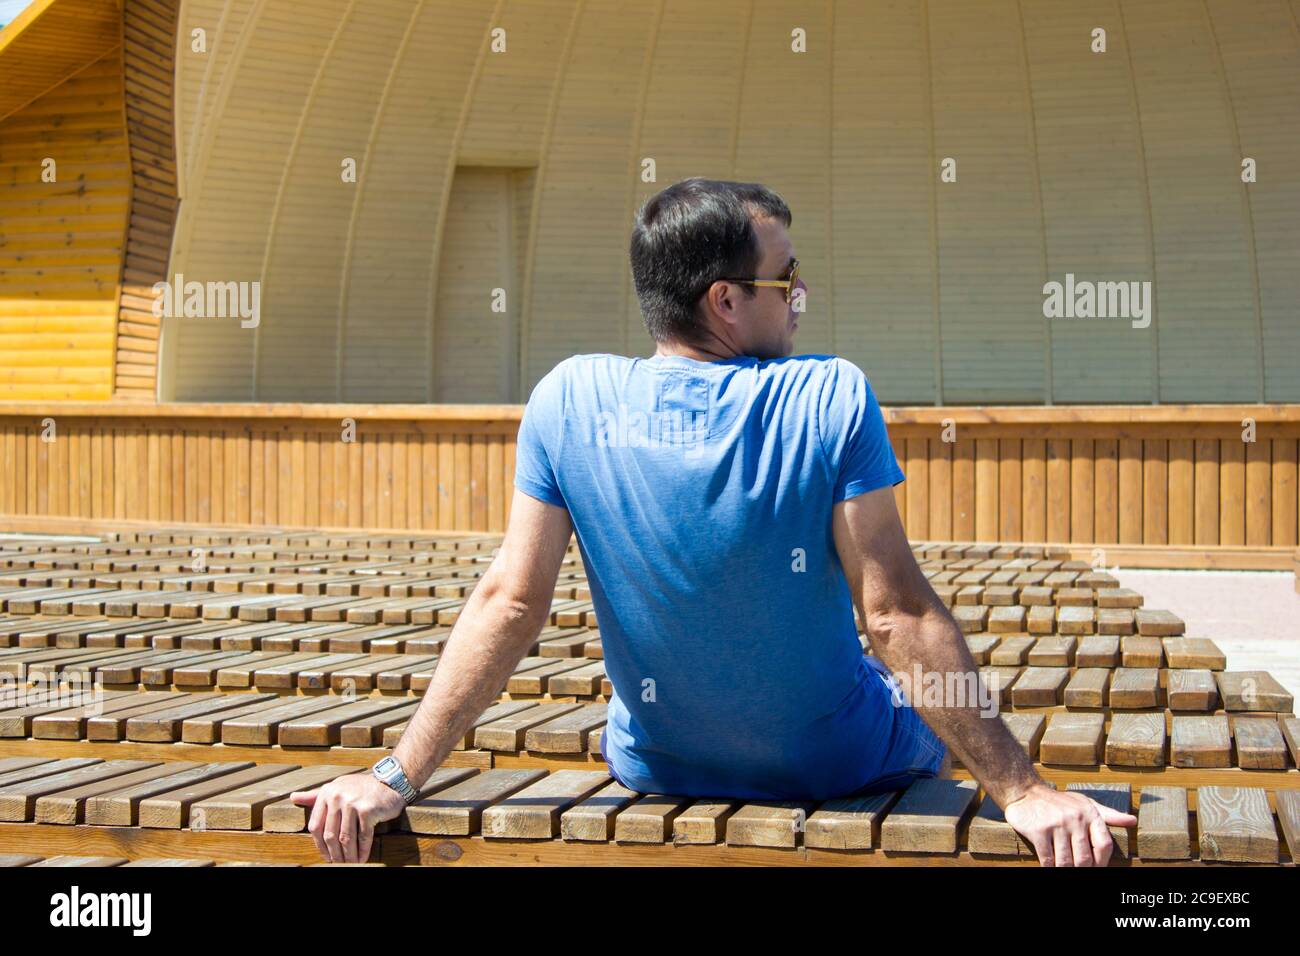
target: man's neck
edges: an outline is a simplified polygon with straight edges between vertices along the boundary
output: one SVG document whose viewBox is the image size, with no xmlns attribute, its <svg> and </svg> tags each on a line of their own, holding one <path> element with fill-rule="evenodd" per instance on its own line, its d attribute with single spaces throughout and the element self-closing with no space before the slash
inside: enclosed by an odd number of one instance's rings
<svg viewBox="0 0 1300 956">
<path fill-rule="evenodd" d="M 718 343 L 714 348 L 726 351 L 715 351 L 710 348 L 699 347 L 684 343 L 676 342 L 658 342 L 655 356 L 681 356 L 704 362 L 713 362 L 735 357 L 741 353 L 726 348 L 724 344 Z"/>
</svg>

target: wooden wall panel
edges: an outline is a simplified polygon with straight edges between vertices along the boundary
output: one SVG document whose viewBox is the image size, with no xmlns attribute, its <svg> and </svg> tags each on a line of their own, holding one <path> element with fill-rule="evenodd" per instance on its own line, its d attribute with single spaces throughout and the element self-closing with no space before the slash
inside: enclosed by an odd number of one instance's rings
<svg viewBox="0 0 1300 956">
<path fill-rule="evenodd" d="M 935 161 L 932 148 L 931 69 L 926 5 L 878 0 L 834 4 L 832 74 L 827 85 L 832 99 L 828 149 L 834 202 L 828 214 L 831 233 L 831 290 L 816 282 L 809 287 L 810 309 L 817 309 L 830 292 L 836 319 L 827 343 L 814 340 L 799 350 L 813 351 L 825 347 L 861 366 L 879 394 L 889 394 L 893 402 L 926 403 L 939 400 L 937 238 Z M 802 209 L 795 208 L 793 230 L 797 248 L 806 232 Z M 711 42 L 720 43 L 735 27 L 722 29 Z M 735 16 L 719 8 L 719 16 Z"/>
<path fill-rule="evenodd" d="M 1111 438 L 1099 438 L 1094 441 L 1094 481 L 1095 499 L 1093 540 L 1100 544 L 1114 543 L 1118 541 L 1118 440 Z"/>
<path fill-rule="evenodd" d="M 998 522 L 999 510 L 999 444 L 997 438 L 976 438 L 975 443 L 975 540 L 982 541 L 997 540 L 999 532 Z"/>
<path fill-rule="evenodd" d="M 56 87 L 71 73 L 98 59 L 109 49 L 118 46 L 120 37 L 119 0 L 80 0 L 73 2 L 54 0 L 32 0 L 5 26 L 0 42 L 3 59 L 0 69 L 0 117 L 4 117 L 26 106 Z"/>
<path fill-rule="evenodd" d="M 1070 487 L 1070 540 L 1086 540 L 1094 534 L 1095 497 L 1094 488 L 1094 443 L 1092 439 L 1082 438 L 1071 440 Z"/>
<path fill-rule="evenodd" d="M 180 0 L 126 0 L 123 9 L 123 77 L 131 178 L 130 205 L 118 303 L 114 361 L 114 398 L 155 400 L 160 356 L 161 319 L 153 314 L 155 282 L 170 281 L 169 268 L 173 232 L 179 205 L 174 113 L 175 35 Z"/>
<path fill-rule="evenodd" d="M 1001 438 L 999 442 L 998 525 L 997 540 L 1023 540 L 1022 488 L 1023 477 L 1021 440 L 1014 438 Z"/>
<path fill-rule="evenodd" d="M 1195 402 L 1212 392 L 1219 401 L 1248 402 L 1263 398 L 1260 355 L 1258 279 L 1255 272 L 1253 225 L 1248 214 L 1246 186 L 1227 170 L 1239 170 L 1242 157 L 1231 97 L 1225 85 L 1215 34 L 1203 4 L 1167 0 L 1123 4 L 1123 18 L 1143 132 L 1150 212 L 1154 226 L 1155 283 L 1159 290 L 1159 316 L 1151 325 L 1157 329 L 1159 354 L 1158 401 Z M 1198 250 L 1237 249 L 1233 256 L 1214 256 Z"/>
<path fill-rule="evenodd" d="M 940 160 L 956 160 L 956 181 L 936 184 L 938 272 L 943 395 L 952 402 L 1036 402 L 1048 395 L 1048 324 L 1042 317 L 1042 285 L 1046 281 L 1043 226 L 1032 109 L 1018 4 L 1003 2 L 973 4 L 962 0 L 933 0 L 927 5 L 935 157 L 931 173 L 937 179 Z M 988 540 L 997 533 L 996 498 L 991 523 L 977 530 L 977 539 Z"/>
<path fill-rule="evenodd" d="M 1290 439 L 1276 439 L 1272 441 L 1271 497 L 1272 509 L 1271 544 L 1289 546 L 1297 544 L 1297 508 L 1299 504 L 1297 494 L 1297 441 Z"/>
<path fill-rule="evenodd" d="M 124 122 L 121 48 L 115 42 L 106 52 L 50 91 L 0 119 L 0 400 L 102 400 L 112 395 L 115 323 L 130 190 L 127 143 Z M 5 61 L 0 77 L 0 103 L 7 95 L 12 65 Z M 54 181 L 45 181 L 46 160 L 53 160 Z"/>
<path fill-rule="evenodd" d="M 1219 506 L 1220 524 L 1219 543 L 1230 545 L 1241 545 L 1245 543 L 1246 492 L 1245 471 L 1245 443 L 1238 441 L 1220 442 L 1220 458 L 1219 479 L 1220 493 Z"/>
<path fill-rule="evenodd" d="M 894 487 L 895 502 L 899 513 L 905 525 L 907 524 L 908 505 L 906 481 Z M 901 467 L 906 467 L 906 440 L 896 436 L 891 436 L 891 447 L 895 458 Z"/>
<path fill-rule="evenodd" d="M 953 457 L 954 443 L 940 439 L 929 439 L 930 460 L 929 467 L 930 500 L 929 505 L 929 535 L 940 540 L 951 539 L 953 535 Z"/>
<path fill-rule="evenodd" d="M 926 536 L 931 536 L 930 523 L 930 453 L 928 440 L 923 437 L 906 439 L 906 461 L 900 462 L 908 479 L 903 486 L 905 493 L 908 518 L 908 527 L 918 529 L 916 533 Z"/>
<path fill-rule="evenodd" d="M 1068 272 L 1081 279 L 1141 281 L 1154 279 L 1141 124 L 1132 88 L 1127 43 L 1117 0 L 1099 0 L 1089 3 L 1063 3 L 1056 0 L 1020 0 L 1019 7 L 1030 74 L 1037 166 L 1040 175 L 1047 277 L 1063 283 Z M 1057 401 L 1141 402 L 1151 399 L 1156 329 L 1135 329 L 1126 321 L 1059 319 L 1050 322 L 1052 400 Z M 1095 26 L 1107 26 L 1108 50 L 1104 56 L 1093 53 L 1089 39 Z M 1085 521 L 1090 505 L 1075 498 L 1073 515 Z"/>
<path fill-rule="evenodd" d="M 953 474 L 953 515 L 952 538 L 956 540 L 973 540 L 975 533 L 975 441 L 971 438 L 958 438 L 954 445 Z"/>
<path fill-rule="evenodd" d="M 1194 442 L 1194 544 L 1207 545 L 1217 543 L 1220 539 L 1219 508 L 1219 440 L 1200 438 Z"/>
<path fill-rule="evenodd" d="M 1046 540 L 1047 488 L 1047 470 L 1046 441 L 1041 438 L 1023 440 L 1021 449 L 1022 461 L 1022 529 L 1024 538 L 1031 541 Z"/>
<path fill-rule="evenodd" d="M 1144 492 L 1143 443 L 1138 439 L 1124 438 L 1119 441 L 1118 490 L 1119 512 L 1119 544 L 1133 544 L 1142 542 Z"/>
<path fill-rule="evenodd" d="M 87 195 L 44 204 L 42 213 L 78 219 L 81 246 L 54 250 L 11 226 L 11 212 L 33 210 L 29 159 L 0 134 L 0 205 L 10 251 L 42 253 L 40 290 L 11 268 L 0 277 L 0 398 L 151 398 L 160 378 L 163 398 L 373 401 L 463 400 L 464 381 L 434 381 L 444 253 L 454 234 L 450 186 L 453 169 L 512 168 L 509 270 L 520 330 L 483 362 L 508 399 L 519 400 L 559 359 L 578 351 L 648 352 L 626 266 L 626 231 L 638 200 L 685 174 L 765 180 L 791 201 L 794 239 L 812 290 L 798 349 L 844 354 L 867 370 L 884 402 L 1294 401 L 1300 397 L 1300 272 L 1294 268 L 1300 153 L 1300 55 L 1294 2 L 1234 0 L 1062 3 L 1057 0 L 862 0 L 620 4 L 614 0 L 187 0 L 36 0 L 0 38 L 0 121 L 64 154 L 93 126 L 101 138 L 85 149 Z M 1089 280 L 1159 280 L 1159 312 L 1146 330 L 1115 322 L 1042 322 L 1040 281 L 1070 272 Z M 142 292 L 168 271 L 199 281 L 261 281 L 264 323 L 253 333 L 230 321 L 168 323 L 164 337 Z M 112 130 L 49 100 L 50 83 L 122 44 L 116 77 L 82 71 L 129 137 L 127 176 L 114 166 Z M 1055 519 L 1107 528 L 1111 514 L 1095 480 L 1093 501 L 1073 496 Z M 1242 540 L 1273 535 L 1258 495 L 1242 513 Z M 1185 538 L 1187 501 L 1166 496 L 1167 525 Z M 999 503 L 997 529 L 1027 524 L 1022 510 Z M 1087 31 L 1107 23 L 1108 55 L 1090 52 Z M 1259 162 L 1259 181 L 1244 185 L 1235 174 L 1243 155 Z M 77 280 L 95 294 L 35 303 Z M 508 51 L 488 52 L 489 26 L 507 30 Z M 807 53 L 790 51 L 791 23 L 807 30 Z M 938 162 L 956 159 L 958 181 L 939 183 Z M 343 157 L 358 160 L 357 182 L 338 179 Z M 641 180 L 644 159 L 657 162 L 657 179 Z M 196 27 L 206 31 L 206 50 L 190 49 Z M 1187 463 L 1166 449 L 1166 473 Z M 709 61 L 711 82 L 700 85 L 698 64 Z"/>
<path fill-rule="evenodd" d="M 575 6 L 565 59 L 561 62 L 548 115 L 548 127 L 538 173 L 526 306 L 521 337 L 521 399 L 560 361 L 578 352 L 619 352 L 625 341 L 625 279 L 631 214 L 627 207 L 634 178 L 640 175 L 640 156 L 633 156 L 647 81 L 646 61 L 654 52 L 663 3 L 627 5 L 607 0 L 590 0 Z M 556 4 L 558 17 L 569 15 L 569 4 Z"/>
<path fill-rule="evenodd" d="M 1047 441 L 1047 502 L 1046 535 L 1048 541 L 1067 540 L 1071 533 L 1070 514 L 1071 502 L 1071 448 L 1069 439 L 1052 438 Z"/>
<path fill-rule="evenodd" d="M 501 531 L 506 527 L 512 488 L 520 405 L 351 406 L 50 404 L 39 414 L 19 402 L 0 406 L 0 515 L 234 524 Z M 1300 410 L 1292 406 L 1203 407 L 1155 411 L 1149 406 L 1093 408 L 1091 418 L 1066 408 L 885 408 L 891 443 L 908 479 L 893 490 L 910 537 L 931 540 L 1016 540 L 1107 545 L 1294 547 L 1297 542 L 1297 449 L 1300 445 Z M 1246 415 L 1257 418 L 1257 442 L 1243 442 L 1239 422 Z M 960 440 L 943 442 L 943 419 L 956 419 Z M 343 418 L 356 421 L 355 441 L 344 441 Z"/>
<path fill-rule="evenodd" d="M 1142 477 L 1143 499 L 1143 542 L 1167 544 L 1168 510 L 1168 471 L 1167 466 L 1168 442 L 1162 439 L 1148 439 L 1143 442 L 1143 468 Z"/>
<path fill-rule="evenodd" d="M 518 334 L 520 277 L 516 270 L 510 226 L 511 170 L 457 167 L 452 185 L 437 283 L 436 321 L 431 363 L 433 400 L 441 402 L 493 402 L 510 400 L 509 385 L 501 373 L 508 365 L 506 351 Z M 374 349 L 362 377 L 372 377 L 375 363 L 386 364 L 393 349 Z M 505 291 L 505 312 L 494 311 L 494 288 Z M 394 367 L 394 379 L 400 379 L 400 371 Z"/>
<path fill-rule="evenodd" d="M 397 11 L 412 18 L 396 49 L 375 55 L 380 62 L 391 58 L 384 90 L 359 149 L 364 170 L 350 196 L 342 289 L 338 291 L 337 400 L 351 402 L 516 400 L 498 391 L 502 344 L 512 340 L 503 316 L 490 312 L 492 288 L 505 287 L 511 317 L 519 315 L 523 286 L 512 273 L 473 283 L 478 328 L 498 339 L 470 369 L 477 390 L 452 397 L 433 369 L 459 368 L 454 357 L 441 352 L 434 340 L 457 317 L 437 305 L 447 296 L 447 264 L 468 237 L 456 230 L 458 199 L 452 183 L 457 140 L 481 78 L 477 70 L 516 77 L 531 70 L 545 30 L 536 11 L 521 23 L 513 13 L 504 25 L 511 41 L 506 56 L 487 56 L 482 47 L 494 5 L 492 3 L 419 4 Z M 496 258 L 504 247 L 515 248 L 509 236 L 480 237 Z M 485 268 L 462 251 L 458 264 L 478 281 Z M 520 130 L 519 148 L 536 155 L 536 137 Z M 532 89 L 511 102 L 522 109 L 539 95 Z M 498 115 L 502 105 L 488 98 L 483 109 Z M 521 121 L 530 128 L 542 121 L 532 115 Z"/>
<path fill-rule="evenodd" d="M 1245 474 L 1245 543 L 1249 546 L 1268 545 L 1271 534 L 1271 485 L 1272 447 L 1270 441 L 1256 441 L 1245 444 L 1246 459 Z"/>
<path fill-rule="evenodd" d="M 224 524 L 503 530 L 513 481 L 513 443 L 518 421 L 375 421 L 359 424 L 357 442 L 345 443 L 331 420 L 285 420 L 268 427 L 242 415 L 204 415 L 201 408 L 174 406 L 175 416 L 105 417 L 57 413 L 56 441 L 42 441 L 40 421 L 31 415 L 0 416 L 0 514 Z M 438 464 L 454 461 L 449 476 L 439 475 Z M 438 497 L 449 494 L 446 508 L 438 509 Z"/>
<path fill-rule="evenodd" d="M 1205 8 L 1220 63 L 1223 94 L 1231 107 L 1240 155 L 1257 159 L 1267 155 L 1280 169 L 1300 169 L 1300 124 L 1295 123 L 1300 90 L 1300 20 L 1295 2 L 1256 2 L 1245 5 L 1239 0 L 1207 0 Z M 1300 323 L 1296 316 L 1296 304 L 1300 302 L 1300 270 L 1296 266 L 1297 224 L 1300 220 L 1300 176 L 1260 176 L 1256 182 L 1239 187 L 1243 216 L 1254 229 L 1248 245 L 1253 255 L 1259 300 L 1257 318 L 1260 329 L 1265 401 L 1296 401 L 1300 396 Z"/>
<path fill-rule="evenodd" d="M 1193 439 L 1170 439 L 1168 446 L 1168 543 L 1172 545 L 1192 545 L 1194 538 L 1194 472 Z"/>
</svg>

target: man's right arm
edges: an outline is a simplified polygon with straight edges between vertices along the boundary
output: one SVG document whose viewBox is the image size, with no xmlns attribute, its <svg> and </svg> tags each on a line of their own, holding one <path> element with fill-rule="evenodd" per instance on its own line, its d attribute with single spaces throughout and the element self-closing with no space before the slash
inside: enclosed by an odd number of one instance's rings
<svg viewBox="0 0 1300 956">
<path fill-rule="evenodd" d="M 412 786 L 418 790 L 497 695 L 518 663 L 543 628 L 552 603 L 557 576 L 573 531 L 567 509 L 537 500 L 516 489 L 507 530 L 498 555 L 471 592 L 447 642 L 425 695 L 392 754 Z M 397 817 L 405 805 L 400 795 L 368 771 L 339 777 L 316 790 L 291 794 L 294 803 L 311 809 L 308 829 L 327 862 L 362 862 L 368 859 L 376 823 Z"/>
</svg>

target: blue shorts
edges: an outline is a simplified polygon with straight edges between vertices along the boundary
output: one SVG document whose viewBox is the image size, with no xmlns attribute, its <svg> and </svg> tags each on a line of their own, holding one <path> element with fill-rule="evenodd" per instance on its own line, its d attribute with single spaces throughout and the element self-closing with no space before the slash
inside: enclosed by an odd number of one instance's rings
<svg viewBox="0 0 1300 956">
<path fill-rule="evenodd" d="M 848 796 L 862 796 L 903 789 L 918 779 L 935 777 L 947 752 L 947 748 L 911 705 L 903 703 L 897 684 L 886 666 L 875 656 L 865 656 L 865 662 L 877 673 L 886 691 L 896 704 L 894 726 L 889 750 L 883 763 L 881 773 Z"/>
<path fill-rule="evenodd" d="M 882 772 L 861 787 L 845 796 L 862 796 L 903 789 L 918 779 L 935 777 L 947 752 L 946 746 L 911 706 L 900 703 L 895 710 L 889 750 L 881 764 Z M 883 663 L 873 656 L 864 656 L 867 665 L 876 672 L 882 683 L 882 691 L 898 702 L 902 700 L 893 677 Z M 610 764 L 605 752 L 605 736 L 602 732 L 600 742 L 601 756 L 611 777 L 623 786 Z"/>
</svg>

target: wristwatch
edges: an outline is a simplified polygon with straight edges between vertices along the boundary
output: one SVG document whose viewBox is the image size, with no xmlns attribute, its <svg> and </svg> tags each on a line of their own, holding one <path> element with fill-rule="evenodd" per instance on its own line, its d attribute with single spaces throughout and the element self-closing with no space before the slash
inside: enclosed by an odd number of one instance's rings
<svg viewBox="0 0 1300 956">
<path fill-rule="evenodd" d="M 399 762 L 393 756 L 385 756 L 372 767 L 372 773 L 380 781 L 401 795 L 408 805 L 419 795 L 407 778 Z"/>
</svg>

